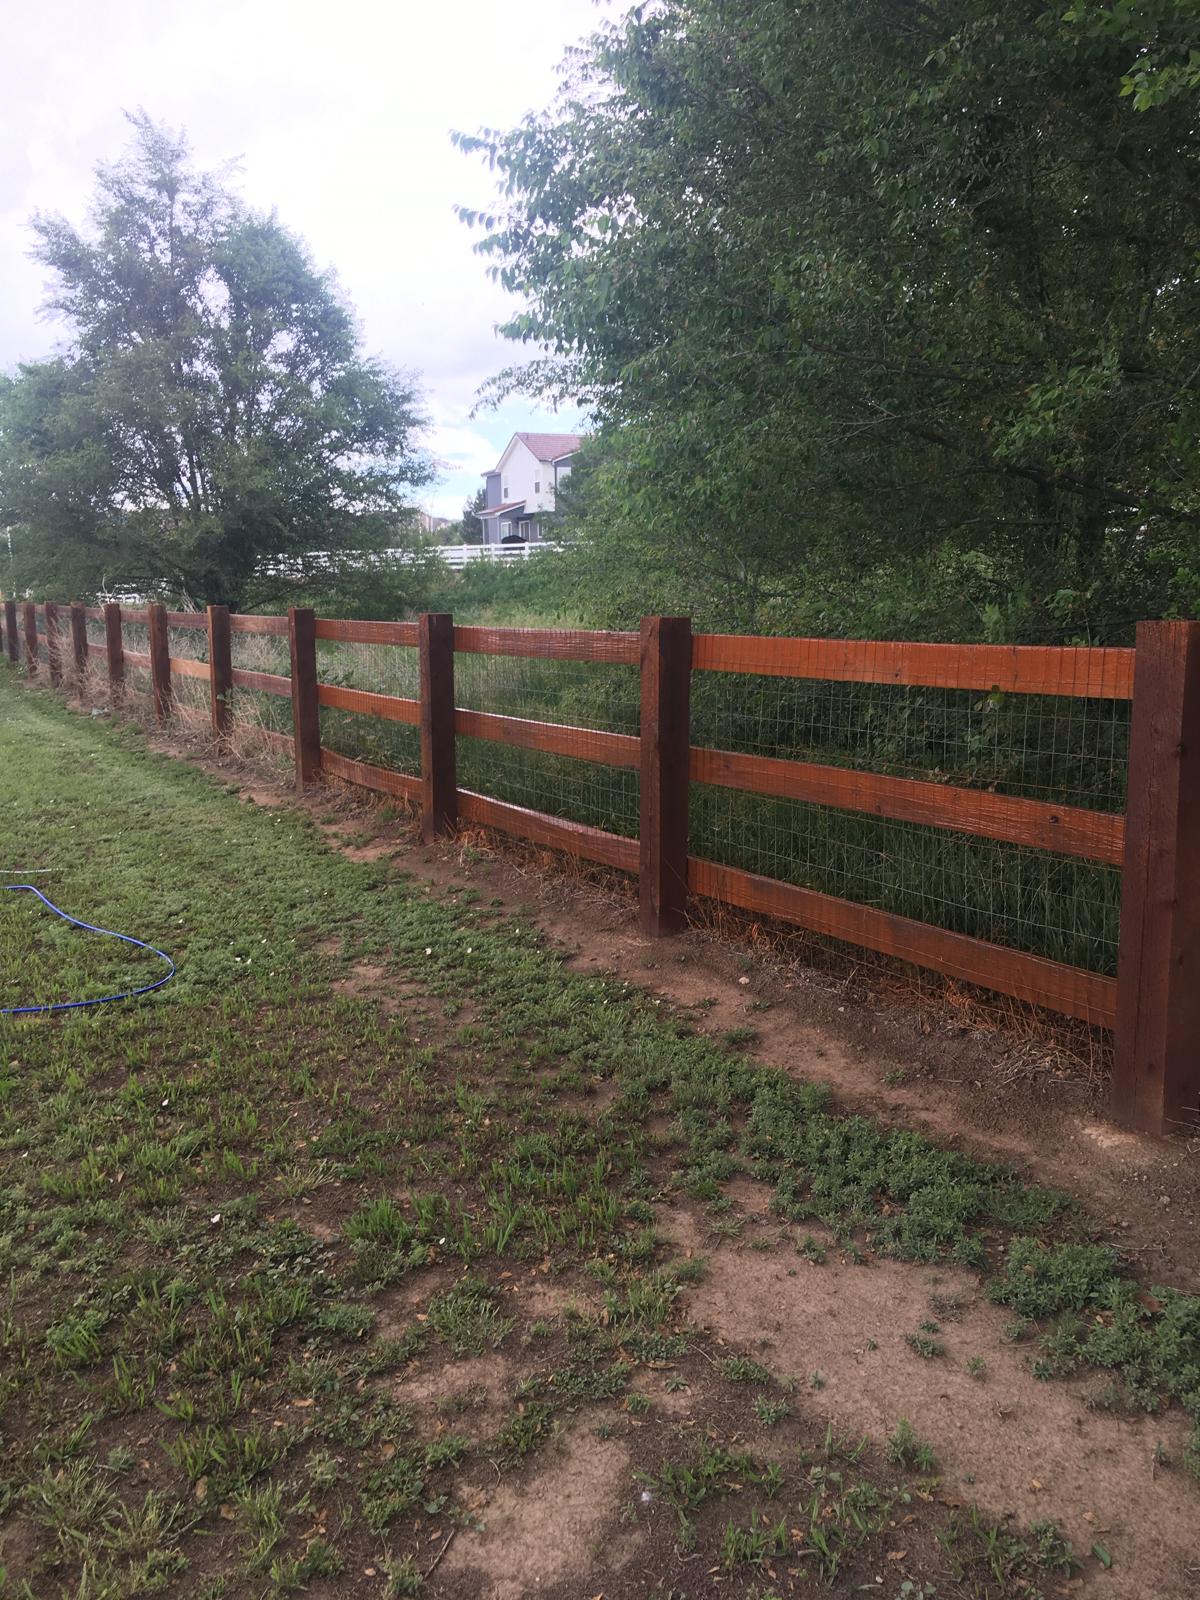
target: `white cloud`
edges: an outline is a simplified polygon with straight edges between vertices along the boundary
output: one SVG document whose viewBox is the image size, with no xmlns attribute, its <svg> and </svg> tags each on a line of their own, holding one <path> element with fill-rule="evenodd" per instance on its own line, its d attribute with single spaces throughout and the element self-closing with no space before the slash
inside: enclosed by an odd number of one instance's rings
<svg viewBox="0 0 1200 1600">
<path fill-rule="evenodd" d="M 39 208 L 83 220 L 97 160 L 117 158 L 128 137 L 121 109 L 142 106 L 156 119 L 187 128 L 202 165 L 241 157 L 243 193 L 306 238 L 319 264 L 332 267 L 358 314 L 367 350 L 420 375 L 433 423 L 427 443 L 450 469 L 432 497 L 457 512 L 514 427 L 575 427 L 575 413 L 553 417 L 517 401 L 480 420 L 468 416 L 477 386 L 523 353 L 495 337 L 494 327 L 514 309 L 473 250 L 474 237 L 454 215 L 455 203 L 487 207 L 495 196 L 485 164 L 453 149 L 448 130 L 508 126 L 552 101 L 562 50 L 619 9 L 619 0 L 457 0 L 433 6 L 409 0 L 238 0 L 104 0 L 47 0 L 35 7 L 10 7 L 6 23 L 6 135 L 0 154 L 0 367 L 46 354 L 63 332 L 37 316 L 44 272 L 27 259 L 29 214 Z"/>
</svg>

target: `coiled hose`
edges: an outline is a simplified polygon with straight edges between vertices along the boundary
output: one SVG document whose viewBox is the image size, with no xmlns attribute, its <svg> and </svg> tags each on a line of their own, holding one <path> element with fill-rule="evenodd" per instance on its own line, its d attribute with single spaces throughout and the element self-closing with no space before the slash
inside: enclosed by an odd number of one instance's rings
<svg viewBox="0 0 1200 1600">
<path fill-rule="evenodd" d="M 132 990 L 110 994 L 93 999 L 0 1008 L 0 1015 L 25 1015 L 85 1008 L 133 998 L 160 988 L 176 974 L 176 965 L 166 953 L 147 943 L 131 936 L 98 927 L 72 917 L 52 902 L 33 884 L 9 884 L 2 887 L 12 890 L 33 893 L 46 907 L 71 925 L 87 931 L 114 938 L 152 953 L 168 964 L 169 971 L 157 980 Z"/>
</svg>

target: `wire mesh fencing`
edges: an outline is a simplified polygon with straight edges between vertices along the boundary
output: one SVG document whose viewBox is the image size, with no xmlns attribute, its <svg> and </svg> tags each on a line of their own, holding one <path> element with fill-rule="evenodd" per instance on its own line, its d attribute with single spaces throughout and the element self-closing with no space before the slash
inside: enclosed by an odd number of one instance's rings
<svg viewBox="0 0 1200 1600">
<path fill-rule="evenodd" d="M 276 693 L 236 682 L 230 693 L 229 709 L 230 713 L 229 737 L 237 753 L 246 758 L 278 760 L 282 740 L 290 740 L 292 733 L 290 689 Z M 290 679 L 290 657 L 288 640 L 285 635 L 235 631 L 230 635 L 230 657 L 233 671 L 268 675 L 273 678 Z"/>
<path fill-rule="evenodd" d="M 692 742 L 696 745 L 834 765 L 1117 812 L 1124 807 L 1130 715 L 1129 701 L 890 684 L 768 677 L 745 673 L 697 672 L 692 677 Z"/>
<path fill-rule="evenodd" d="M 1123 701 L 704 672 L 692 675 L 692 745 L 908 778 L 940 785 L 1036 799 L 1112 813 L 1124 808 L 1130 707 Z M 849 810 L 695 783 L 691 792 L 690 847 L 694 855 L 1105 974 L 1115 973 L 1120 906 L 1120 869 L 1063 854 Z"/>
<path fill-rule="evenodd" d="M 42 609 L 38 608 L 34 614 L 35 644 L 35 654 L 38 673 L 47 672 L 49 660 L 49 654 L 47 642 L 45 617 Z"/>
<path fill-rule="evenodd" d="M 734 640 L 748 660 L 745 671 L 726 670 L 727 653 L 691 673 L 690 746 L 863 777 L 912 780 L 935 791 L 961 791 L 1118 817 L 1125 806 L 1131 703 L 1120 696 L 1013 692 L 796 675 L 765 666 L 757 648 L 788 641 Z M 688 851 L 710 862 L 1104 975 L 1116 971 L 1121 886 L 1119 866 L 1058 849 L 974 833 L 952 805 L 932 807 L 956 825 L 901 819 L 851 790 L 838 805 L 827 789 L 808 800 L 786 793 L 794 779 L 779 780 L 780 793 L 756 793 L 746 772 L 743 783 L 691 782 Z M 457 783 L 464 790 L 629 839 L 639 833 L 640 671 L 627 660 L 584 660 L 520 653 L 530 642 L 514 635 L 497 646 L 497 631 L 467 629 L 454 657 Z M 320 745 L 333 753 L 411 777 L 421 774 L 419 651 L 414 644 L 321 638 L 316 642 L 318 684 L 406 703 L 362 708 L 325 704 L 319 709 Z M 279 750 L 291 739 L 290 650 L 282 619 L 232 618 L 231 665 L 244 680 L 231 690 L 231 736 L 244 754 Z M 123 613 L 124 702 L 136 715 L 153 711 L 147 613 Z M 182 725 L 210 732 L 209 675 L 183 669 L 172 673 L 173 709 Z M 208 637 L 202 618 L 170 613 L 168 643 L 173 662 L 207 665 Z M 99 616 L 87 620 L 88 640 L 103 647 L 106 632 Z M 1105 652 L 1079 652 L 1083 671 L 1102 666 Z M 65 612 L 60 657 L 69 665 L 73 648 Z M 1052 683 L 1068 652 L 1050 652 L 1059 663 L 1035 684 Z M 39 612 L 39 650 L 48 658 L 44 619 Z"/>
<path fill-rule="evenodd" d="M 319 684 L 414 701 L 420 697 L 419 655 L 413 646 L 336 640 L 317 640 L 317 672 Z M 352 759 L 384 767 L 412 777 L 420 775 L 420 734 L 416 723 L 323 705 L 320 710 L 321 746 Z"/>
<path fill-rule="evenodd" d="M 71 628 L 71 615 L 69 609 L 64 607 L 59 610 L 53 619 L 45 618 L 47 665 L 53 662 L 56 672 L 65 684 L 70 685 L 75 680 L 74 643 Z"/>
<path fill-rule="evenodd" d="M 112 710 L 112 687 L 110 681 L 107 656 L 107 629 L 102 615 L 85 615 L 84 629 L 87 651 L 85 668 L 78 690 L 80 698 L 91 707 L 106 713 Z"/>
<path fill-rule="evenodd" d="M 604 732 L 639 735 L 640 689 L 637 667 L 606 663 L 463 653 L 455 655 L 456 705 L 466 710 Z M 532 749 L 492 739 L 459 735 L 457 757 L 459 786 L 506 802 L 629 837 L 637 836 L 639 820 L 638 770 Z"/>
<path fill-rule="evenodd" d="M 171 688 L 174 713 L 193 737 L 207 737 L 211 730 L 210 686 L 207 672 L 209 653 L 206 619 L 203 613 L 195 613 L 184 620 L 185 614 L 176 614 L 168 616 L 168 651 L 172 663 L 193 663 L 206 669 L 202 677 L 172 669 Z"/>
<path fill-rule="evenodd" d="M 149 659 L 150 643 L 148 623 L 145 612 L 133 613 L 122 610 L 121 619 L 122 648 L 124 655 L 124 672 L 122 688 L 122 703 L 126 711 L 135 716 L 147 716 L 153 713 L 153 687 Z"/>
</svg>

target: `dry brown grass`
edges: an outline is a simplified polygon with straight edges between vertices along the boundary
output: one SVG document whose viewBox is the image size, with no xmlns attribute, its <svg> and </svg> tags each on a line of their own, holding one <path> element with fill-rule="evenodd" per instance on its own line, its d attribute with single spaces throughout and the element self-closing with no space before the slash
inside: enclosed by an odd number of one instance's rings
<svg viewBox="0 0 1200 1600">
<path fill-rule="evenodd" d="M 1106 1090 L 1112 1068 L 1112 1040 L 1107 1031 L 876 953 L 845 945 L 781 920 L 760 916 L 712 899 L 695 897 L 689 905 L 689 925 L 715 942 L 755 952 L 781 968 L 786 982 L 818 974 L 839 987 L 846 999 L 876 999 L 915 1013 L 923 1030 L 944 1027 L 949 1016 L 965 1031 L 1003 1035 L 1027 1043 L 1051 1072 L 1081 1078 L 1097 1091 Z M 637 881 L 632 875 L 483 828 L 465 827 L 457 835 L 457 845 L 495 856 L 530 873 L 596 889 L 631 906 L 637 903 Z"/>
</svg>

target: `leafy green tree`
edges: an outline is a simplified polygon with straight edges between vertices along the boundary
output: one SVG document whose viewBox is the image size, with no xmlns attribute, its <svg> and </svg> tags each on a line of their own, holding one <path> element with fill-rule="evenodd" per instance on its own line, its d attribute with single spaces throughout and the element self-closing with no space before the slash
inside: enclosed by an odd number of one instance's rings
<svg viewBox="0 0 1200 1600">
<path fill-rule="evenodd" d="M 598 418 L 593 500 L 574 523 L 582 539 L 636 564 L 638 581 L 701 613 L 786 626 L 821 615 L 846 629 L 907 626 L 1015 637 L 1122 637 L 1136 617 L 1193 608 L 1200 591 L 1197 434 L 1200 421 L 1200 158 L 1183 1 L 1068 7 L 1031 0 L 653 0 L 575 52 L 556 107 L 508 131 L 459 140 L 496 166 L 503 196 L 495 216 L 465 215 L 486 230 L 480 248 L 526 307 L 504 330 L 549 352 L 499 378 L 494 389 L 582 399 Z"/>
<path fill-rule="evenodd" d="M 46 308 L 67 322 L 71 344 L 55 360 L 25 365 L 0 389 L 0 518 L 13 528 L 18 572 L 36 588 L 85 592 L 121 584 L 238 607 L 266 601 L 292 582 L 311 592 L 335 581 L 350 554 L 405 542 L 409 491 L 431 474 L 414 440 L 421 421 L 413 381 L 361 355 L 352 316 L 329 275 L 315 270 L 303 245 L 275 219 L 246 208 L 228 188 L 228 175 L 193 171 L 186 143 L 139 115 L 131 118 L 135 141 L 125 160 L 99 168 L 91 231 L 83 233 L 59 215 L 34 217 L 35 256 L 54 277 Z"/>
<path fill-rule="evenodd" d="M 1194 0 L 1080 0 L 1066 11 L 1064 20 L 1088 36 L 1118 42 L 1128 53 L 1129 63 L 1121 78 L 1121 94 L 1131 96 L 1140 111 L 1178 96 L 1194 95 L 1200 87 L 1200 13 Z"/>
</svg>

